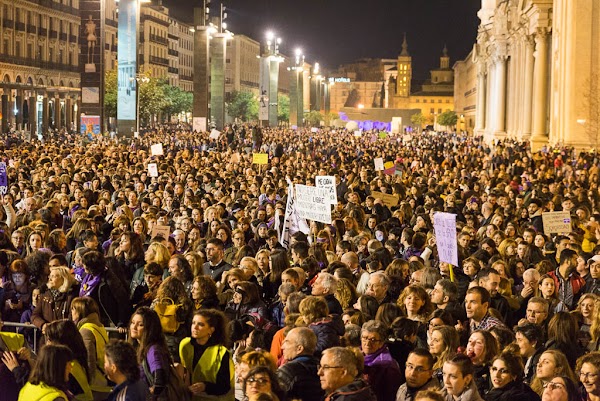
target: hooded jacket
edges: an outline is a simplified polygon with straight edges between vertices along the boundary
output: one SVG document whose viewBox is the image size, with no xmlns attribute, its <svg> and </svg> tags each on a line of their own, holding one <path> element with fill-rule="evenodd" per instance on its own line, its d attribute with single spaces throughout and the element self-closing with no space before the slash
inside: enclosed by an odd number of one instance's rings
<svg viewBox="0 0 600 401">
<path fill-rule="evenodd" d="M 327 396 L 324 401 L 378 401 L 370 386 L 362 380 L 358 379 L 353 382 L 336 390 Z"/>
</svg>

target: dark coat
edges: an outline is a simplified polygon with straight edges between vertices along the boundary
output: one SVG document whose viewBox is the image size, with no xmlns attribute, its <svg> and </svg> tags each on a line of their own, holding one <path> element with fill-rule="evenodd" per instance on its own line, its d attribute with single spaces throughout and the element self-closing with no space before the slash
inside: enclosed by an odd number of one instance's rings
<svg viewBox="0 0 600 401">
<path fill-rule="evenodd" d="M 320 356 L 325 349 L 340 345 L 340 336 L 344 336 L 345 330 L 342 320 L 337 316 L 326 318 L 318 322 L 313 323 L 308 326 L 314 332 L 317 337 L 317 344 L 315 352 L 315 356 Z"/>
<path fill-rule="evenodd" d="M 128 291 L 124 286 L 121 280 L 110 270 L 106 270 L 103 274 L 101 281 L 98 286 L 90 295 L 99 304 L 101 322 L 105 326 L 110 326 L 111 321 L 116 327 L 125 327 L 131 315 L 131 309 Z"/>
<path fill-rule="evenodd" d="M 319 377 L 317 371 L 317 366 L 319 362 L 315 357 L 303 355 L 297 357 L 281 366 L 276 372 L 281 384 L 282 388 L 287 394 L 288 399 L 295 399 L 305 401 L 322 400 L 325 394 L 321 387 Z"/>
<path fill-rule="evenodd" d="M 343 386 L 333 392 L 325 398 L 325 401 L 378 401 L 370 386 L 362 380 L 359 379 L 345 386 Z"/>
<path fill-rule="evenodd" d="M 487 401 L 512 401 L 516 400 L 523 401 L 540 401 L 539 395 L 532 390 L 529 386 L 521 382 L 514 381 L 499 389 L 492 388 L 483 398 Z"/>
<path fill-rule="evenodd" d="M 72 299 L 78 296 L 79 288 L 78 286 L 72 286 L 67 293 L 58 293 L 56 298 L 53 297 L 51 291 L 47 290 L 39 299 L 37 305 L 33 311 L 31 318 L 31 323 L 35 325 L 38 329 L 41 329 L 43 325 L 60 319 L 70 319 L 70 310 Z"/>
<path fill-rule="evenodd" d="M 399 365 L 392 357 L 386 346 L 384 346 L 373 355 L 367 355 L 365 359 L 364 375 L 374 391 L 377 397 L 378 401 L 395 401 L 397 391 L 401 384 L 400 381 L 401 377 Z M 374 360 L 367 361 L 367 358 L 371 357 L 377 355 Z"/>
</svg>

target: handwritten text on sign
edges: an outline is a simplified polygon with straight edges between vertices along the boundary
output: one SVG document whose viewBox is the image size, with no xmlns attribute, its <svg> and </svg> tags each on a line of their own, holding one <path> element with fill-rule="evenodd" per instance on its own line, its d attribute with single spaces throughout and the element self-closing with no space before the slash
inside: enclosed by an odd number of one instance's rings
<svg viewBox="0 0 600 401">
<path fill-rule="evenodd" d="M 546 235 L 557 234 L 567 234 L 572 231 L 571 224 L 571 217 L 569 211 L 560 211 L 558 212 L 550 212 L 542 213 L 543 230 Z"/>
<path fill-rule="evenodd" d="M 7 193 L 8 189 L 8 179 L 7 174 L 6 163 L 4 162 L 0 162 L 0 194 L 4 195 L 5 194 Z"/>
<path fill-rule="evenodd" d="M 296 202 L 295 206 L 298 213 L 301 218 L 317 221 L 328 224 L 331 224 L 331 211 L 329 190 L 326 188 L 319 188 L 296 184 Z"/>
<path fill-rule="evenodd" d="M 329 192 L 329 196 L 330 204 L 337 204 L 336 182 L 334 176 L 316 176 L 315 181 L 316 187 L 321 188 L 326 188 Z"/>
<path fill-rule="evenodd" d="M 448 263 L 458 267 L 458 251 L 456 233 L 456 215 L 448 213 L 438 212 L 434 214 L 434 228 L 438 252 L 440 261 Z"/>
</svg>

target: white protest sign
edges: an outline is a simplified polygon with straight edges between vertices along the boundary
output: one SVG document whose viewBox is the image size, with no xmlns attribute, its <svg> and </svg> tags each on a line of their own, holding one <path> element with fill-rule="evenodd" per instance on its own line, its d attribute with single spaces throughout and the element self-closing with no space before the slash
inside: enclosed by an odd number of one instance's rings
<svg viewBox="0 0 600 401">
<path fill-rule="evenodd" d="M 311 133 L 316 133 L 318 132 L 318 128 L 314 127 L 311 128 Z"/>
<path fill-rule="evenodd" d="M 171 227 L 167 225 L 159 225 L 157 224 L 153 226 L 151 233 L 151 237 L 153 238 L 159 235 L 166 239 L 168 239 L 168 238 L 170 234 Z"/>
<path fill-rule="evenodd" d="M 458 251 L 456 231 L 456 215 L 450 213 L 438 212 L 434 214 L 434 228 L 439 257 L 439 261 L 448 263 L 458 267 Z"/>
<path fill-rule="evenodd" d="M 375 171 L 383 171 L 384 169 L 384 167 L 383 158 L 375 158 L 374 161 Z"/>
<path fill-rule="evenodd" d="M 161 156 L 164 154 L 163 147 L 162 143 L 158 143 L 151 146 L 151 155 L 156 156 Z"/>
<path fill-rule="evenodd" d="M 206 117 L 193 117 L 193 131 L 198 132 L 202 132 L 206 131 L 206 126 L 207 124 Z"/>
<path fill-rule="evenodd" d="M 334 176 L 316 176 L 315 181 L 316 187 L 321 188 L 327 188 L 329 193 L 330 200 L 330 204 L 337 204 L 336 182 Z"/>
<path fill-rule="evenodd" d="M 571 217 L 569 211 L 560 211 L 556 212 L 550 212 L 542 213 L 542 220 L 544 233 L 547 235 L 554 234 L 567 234 L 572 231 L 571 222 Z"/>
<path fill-rule="evenodd" d="M 295 206 L 300 218 L 321 222 L 327 224 L 331 224 L 331 208 L 329 200 L 329 190 L 326 188 L 319 188 L 297 184 L 295 187 L 296 189 L 296 201 Z"/>
<path fill-rule="evenodd" d="M 137 132 L 134 132 L 134 138 L 139 138 L 139 132 L 135 131 Z"/>
<path fill-rule="evenodd" d="M 157 177 L 159 176 L 158 171 L 157 164 L 155 163 L 149 163 L 148 166 L 148 172 L 150 177 Z"/>
<path fill-rule="evenodd" d="M 215 129 L 213 129 L 210 134 L 210 139 L 218 139 L 221 132 Z"/>
<path fill-rule="evenodd" d="M 360 137 L 362 136 L 362 132 L 360 130 L 356 130 L 355 132 L 354 130 L 354 136 L 356 137 Z"/>
</svg>

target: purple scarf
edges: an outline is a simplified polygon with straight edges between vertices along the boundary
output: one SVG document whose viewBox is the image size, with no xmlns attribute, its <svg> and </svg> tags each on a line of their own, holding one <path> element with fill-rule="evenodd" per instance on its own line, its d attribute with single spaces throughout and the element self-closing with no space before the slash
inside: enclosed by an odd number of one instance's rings
<svg viewBox="0 0 600 401">
<path fill-rule="evenodd" d="M 101 275 L 94 276 L 90 274 L 87 274 L 84 278 L 82 282 L 79 294 L 80 297 L 89 296 L 93 291 L 98 286 L 101 281 Z"/>
<path fill-rule="evenodd" d="M 382 367 L 386 366 L 391 367 L 398 367 L 397 362 L 394 360 L 389 351 L 387 345 L 385 345 L 375 352 L 376 353 L 365 355 L 364 358 L 364 365 L 369 367 L 374 366 Z"/>
</svg>

